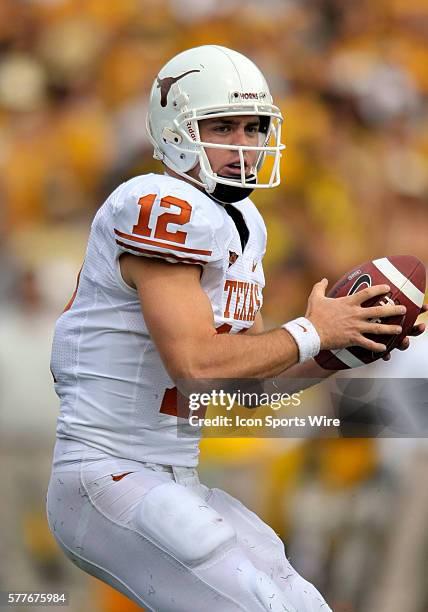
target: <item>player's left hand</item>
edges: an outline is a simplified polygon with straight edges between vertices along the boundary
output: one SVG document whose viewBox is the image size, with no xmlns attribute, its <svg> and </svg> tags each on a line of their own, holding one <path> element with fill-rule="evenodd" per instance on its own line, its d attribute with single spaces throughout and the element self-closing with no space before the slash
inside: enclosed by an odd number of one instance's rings
<svg viewBox="0 0 428 612">
<path fill-rule="evenodd" d="M 421 323 L 414 325 L 409 335 L 404 338 L 399 346 L 396 347 L 398 350 L 403 351 L 408 349 L 410 345 L 410 337 L 415 337 L 420 335 L 425 332 L 426 327 L 425 323 Z M 428 311 L 428 304 L 423 304 L 421 308 L 420 315 Z M 389 352 L 383 356 L 382 360 L 389 361 L 391 358 L 391 353 Z"/>
</svg>

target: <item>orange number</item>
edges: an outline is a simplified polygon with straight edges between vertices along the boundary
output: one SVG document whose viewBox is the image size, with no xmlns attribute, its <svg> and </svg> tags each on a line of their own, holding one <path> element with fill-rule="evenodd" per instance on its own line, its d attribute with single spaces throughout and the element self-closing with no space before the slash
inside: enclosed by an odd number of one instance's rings
<svg viewBox="0 0 428 612">
<path fill-rule="evenodd" d="M 156 194 L 150 194 L 139 198 L 138 204 L 141 208 L 137 224 L 133 226 L 132 232 L 139 235 L 144 236 L 150 236 L 152 231 L 148 225 L 153 205 L 156 199 Z"/>
<path fill-rule="evenodd" d="M 217 334 L 223 334 L 230 333 L 231 329 L 232 329 L 232 325 L 225 323 L 217 328 L 216 329 Z M 242 328 L 238 333 L 238 334 L 242 334 L 247 332 L 249 328 Z"/>
<path fill-rule="evenodd" d="M 191 212 L 191 207 L 189 203 L 183 200 L 171 196 L 167 196 L 161 200 L 160 204 L 162 207 L 169 208 L 173 205 L 177 206 L 181 209 L 181 213 L 178 215 L 170 213 L 164 213 L 159 216 L 155 231 L 155 238 L 158 238 L 184 244 L 187 236 L 187 232 L 179 231 L 172 232 L 166 229 L 168 223 L 173 223 L 177 225 L 184 225 L 190 220 Z"/>
<path fill-rule="evenodd" d="M 182 404 L 180 414 L 178 410 L 179 393 L 177 387 L 166 389 L 162 400 L 159 412 L 163 414 L 169 414 L 167 415 L 188 419 L 191 414 L 198 416 L 198 418 L 203 418 L 206 412 L 206 407 L 202 406 L 195 411 L 190 410 L 188 400 L 186 405 Z M 182 402 L 186 396 L 181 395 Z"/>
<path fill-rule="evenodd" d="M 166 240 L 181 244 L 186 242 L 187 232 L 177 230 L 173 231 L 166 230 L 168 223 L 172 223 L 176 225 L 185 225 L 190 220 L 191 212 L 191 205 L 186 201 L 170 196 L 166 196 L 160 200 L 160 206 L 166 208 L 173 206 L 178 206 L 181 210 L 179 215 L 167 212 L 160 214 L 157 220 L 154 230 L 154 238 Z M 152 236 L 154 229 L 149 227 L 149 221 L 153 206 L 156 199 L 156 194 L 150 194 L 140 198 L 138 204 L 141 208 L 137 224 L 133 226 L 132 233 L 147 237 Z"/>
<path fill-rule="evenodd" d="M 177 387 L 167 388 L 165 391 L 160 408 L 160 413 L 165 414 L 172 416 L 177 416 L 178 410 L 178 406 Z"/>
</svg>

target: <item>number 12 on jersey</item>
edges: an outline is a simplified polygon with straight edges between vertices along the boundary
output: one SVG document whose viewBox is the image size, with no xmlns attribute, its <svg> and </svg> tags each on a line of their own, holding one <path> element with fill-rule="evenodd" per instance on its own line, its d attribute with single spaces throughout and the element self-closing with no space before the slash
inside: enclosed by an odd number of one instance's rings
<svg viewBox="0 0 428 612">
<path fill-rule="evenodd" d="M 178 207 L 180 210 L 179 214 L 175 213 L 167 212 L 162 213 L 156 218 L 154 227 L 150 227 L 149 223 L 153 207 L 157 197 L 156 194 L 149 194 L 139 198 L 138 205 L 141 207 L 137 224 L 133 226 L 132 233 L 142 236 L 155 238 L 170 241 L 181 244 L 185 243 L 187 236 L 187 232 L 178 230 L 174 231 L 166 229 L 169 223 L 182 226 L 190 221 L 192 207 L 188 202 L 171 196 L 167 196 L 161 199 L 160 206 L 164 208 Z"/>
</svg>

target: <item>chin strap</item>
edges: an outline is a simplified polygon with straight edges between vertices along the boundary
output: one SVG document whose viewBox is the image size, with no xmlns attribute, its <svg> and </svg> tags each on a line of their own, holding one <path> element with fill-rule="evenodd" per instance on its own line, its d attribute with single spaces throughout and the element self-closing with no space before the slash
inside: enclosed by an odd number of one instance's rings
<svg viewBox="0 0 428 612">
<path fill-rule="evenodd" d="M 240 186 L 236 186 L 226 185 L 221 183 L 217 183 L 213 192 L 209 193 L 207 191 L 207 195 L 216 201 L 222 204 L 234 203 L 242 200 L 249 196 L 252 192 L 254 188 L 245 188 Z M 247 182 L 255 184 L 257 180 L 255 175 L 247 178 L 246 179 Z"/>
</svg>

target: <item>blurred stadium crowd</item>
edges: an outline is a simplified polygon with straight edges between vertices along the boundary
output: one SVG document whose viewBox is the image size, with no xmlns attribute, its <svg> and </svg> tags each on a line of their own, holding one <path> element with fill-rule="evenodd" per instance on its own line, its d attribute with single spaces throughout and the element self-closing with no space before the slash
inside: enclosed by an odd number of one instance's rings
<svg viewBox="0 0 428 612">
<path fill-rule="evenodd" d="M 108 193 L 119 183 L 136 174 L 158 170 L 144 128 L 148 91 L 161 65 L 180 50 L 202 44 L 222 44 L 247 54 L 264 72 L 285 118 L 285 152 L 282 170 L 285 180 L 280 188 L 255 195 L 269 230 L 264 315 L 269 326 L 302 314 L 311 285 L 325 275 L 332 282 L 355 264 L 381 255 L 410 253 L 428 263 L 428 4 L 423 0 L 156 0 L 0 0 L 0 307 L 2 315 L 0 323 L 0 455 L 11 503 L 1 509 L 2 527 L 8 526 L 5 543 L 13 552 L 8 563 L 2 555 L 0 578 L 1 588 L 24 586 L 15 582 L 17 566 L 29 584 L 74 584 L 75 604 L 72 610 L 84 609 L 85 589 L 91 589 L 99 610 L 133 609 L 132 605 L 101 593 L 99 586 L 82 586 L 85 577 L 66 568 L 45 530 L 42 507 L 53 437 L 57 403 L 48 374 L 49 349 L 54 322 L 71 293 L 84 253 L 91 218 Z M 336 610 L 345 612 L 425 612 L 428 608 L 428 586 L 422 570 L 428 549 L 426 519 L 415 536 L 409 508 L 426 516 L 427 500 L 419 497 L 421 478 L 427 485 L 426 454 L 422 445 L 407 445 L 405 466 L 396 459 L 392 440 L 382 445 L 370 440 L 337 440 L 286 442 L 239 440 L 205 442 L 202 469 L 207 479 L 228 489 L 268 519 L 288 542 L 293 563 L 321 588 Z M 420 366 L 417 375 L 425 377 L 427 341 L 418 341 L 420 357 L 404 356 Z M 409 566 L 404 573 L 393 564 L 404 541 Z M 393 525 L 400 515 L 410 528 L 399 542 Z M 391 586 L 398 575 L 412 578 L 400 581 L 400 597 Z"/>
</svg>

